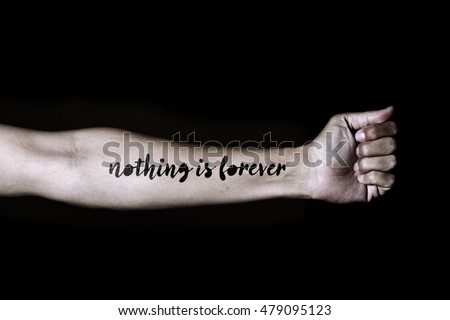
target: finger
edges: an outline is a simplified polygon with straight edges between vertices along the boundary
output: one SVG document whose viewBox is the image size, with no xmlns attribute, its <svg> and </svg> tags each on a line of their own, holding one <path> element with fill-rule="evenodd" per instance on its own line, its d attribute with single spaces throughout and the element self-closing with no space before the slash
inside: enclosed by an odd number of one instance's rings
<svg viewBox="0 0 450 320">
<path fill-rule="evenodd" d="M 376 140 L 380 138 L 395 135 L 397 132 L 397 127 L 395 123 L 391 121 L 386 121 L 386 122 L 379 124 L 370 125 L 363 128 L 357 131 L 355 135 L 355 140 L 359 142 Z"/>
<path fill-rule="evenodd" d="M 390 188 L 378 187 L 378 189 L 379 195 L 383 195 L 388 191 L 392 188 Z"/>
<path fill-rule="evenodd" d="M 358 113 L 350 113 L 345 115 L 345 118 L 352 129 L 357 130 L 369 125 L 374 124 L 382 123 L 386 121 L 390 118 L 393 113 L 394 108 L 391 106 L 381 110 Z"/>
<path fill-rule="evenodd" d="M 393 153 L 396 149 L 396 140 L 391 137 L 385 137 L 372 141 L 363 142 L 358 145 L 356 151 L 356 155 L 359 157 L 363 157 L 378 156 L 387 155 Z"/>
<path fill-rule="evenodd" d="M 375 185 L 368 185 L 367 188 L 367 192 L 368 192 L 367 196 L 367 200 L 370 201 L 379 196 L 381 196 L 383 195 L 391 189 L 391 188 L 380 187 Z"/>
<path fill-rule="evenodd" d="M 392 187 L 393 184 L 395 180 L 395 176 L 392 174 L 384 172 L 374 171 L 370 171 L 370 172 L 357 176 L 358 181 L 361 183 L 368 185 L 376 185 L 381 187 L 388 188 Z"/>
<path fill-rule="evenodd" d="M 396 159 L 395 155 L 389 155 L 385 156 L 373 157 L 368 157 L 362 158 L 356 161 L 353 167 L 355 172 L 360 173 L 365 173 L 371 171 L 382 171 L 386 172 L 392 169 L 396 166 Z"/>
</svg>

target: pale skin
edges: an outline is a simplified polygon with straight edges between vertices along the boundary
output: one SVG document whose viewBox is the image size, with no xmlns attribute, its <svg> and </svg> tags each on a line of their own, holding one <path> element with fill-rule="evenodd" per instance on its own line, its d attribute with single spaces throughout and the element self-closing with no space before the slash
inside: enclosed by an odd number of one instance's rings
<svg viewBox="0 0 450 320">
<path fill-rule="evenodd" d="M 210 178 L 195 175 L 196 165 L 184 183 L 179 182 L 179 176 L 172 178 L 165 176 L 152 179 L 134 174 L 117 178 L 101 163 L 111 162 L 111 158 L 104 154 L 103 147 L 108 142 L 123 142 L 124 129 L 98 128 L 59 132 L 45 132 L 0 125 L 0 165 L 2 172 L 0 183 L 0 195 L 7 196 L 34 195 L 82 206 L 118 209 L 159 209 L 164 208 L 252 201 L 273 198 L 309 198 L 340 203 L 367 202 L 386 193 L 393 186 L 395 176 L 390 172 L 396 165 L 394 136 L 397 131 L 395 123 L 389 120 L 394 110 L 390 107 L 382 110 L 359 113 L 347 113 L 334 116 L 311 144 L 294 148 L 286 148 L 282 154 L 271 154 L 269 162 L 266 149 L 254 150 L 259 157 L 259 163 L 268 167 L 271 163 L 289 164 L 297 153 L 303 158 L 307 156 L 309 162 L 322 163 L 316 166 L 307 166 L 303 161 L 294 166 L 288 166 L 277 175 L 250 175 L 246 170 L 242 175 L 228 176 L 224 181 L 219 178 L 218 168 L 214 169 Z M 162 153 L 164 140 L 133 133 L 131 139 L 145 146 L 145 153 L 151 153 L 155 159 L 165 158 L 165 163 L 174 164 L 175 153 L 171 148 L 166 156 Z M 338 152 L 347 165 L 343 166 L 336 162 L 326 163 L 326 148 L 317 148 L 318 144 L 325 147 L 327 132 L 331 134 L 333 144 L 344 141 L 343 147 Z M 190 152 L 196 161 L 204 157 L 203 152 L 188 145 L 180 145 L 180 161 L 188 163 Z M 240 149 L 218 150 L 229 156 L 230 162 L 226 165 L 237 165 L 250 159 Z M 139 158 L 138 149 L 130 148 L 131 163 Z M 116 150 L 123 160 L 124 152 L 122 145 Z M 148 141 L 152 141 L 155 146 L 151 151 L 147 149 Z"/>
</svg>

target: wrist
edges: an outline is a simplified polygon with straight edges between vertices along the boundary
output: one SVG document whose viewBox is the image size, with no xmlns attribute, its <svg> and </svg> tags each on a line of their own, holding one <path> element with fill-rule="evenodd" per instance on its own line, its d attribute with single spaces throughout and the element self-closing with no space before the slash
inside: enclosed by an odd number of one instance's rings
<svg viewBox="0 0 450 320">
<path fill-rule="evenodd" d="M 304 160 L 305 155 L 304 154 L 305 151 L 303 145 L 302 147 L 290 148 L 284 148 L 285 157 L 284 162 L 286 165 L 286 171 L 283 178 L 285 197 L 292 198 L 301 198 L 310 199 L 314 198 L 314 193 L 312 180 L 313 176 L 313 168 L 307 164 Z"/>
</svg>

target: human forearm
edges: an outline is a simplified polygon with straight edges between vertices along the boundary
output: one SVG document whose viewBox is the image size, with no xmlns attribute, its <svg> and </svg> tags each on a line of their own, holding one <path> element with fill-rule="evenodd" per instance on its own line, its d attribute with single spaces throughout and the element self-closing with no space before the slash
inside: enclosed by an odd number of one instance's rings
<svg viewBox="0 0 450 320">
<path fill-rule="evenodd" d="M 214 157 L 205 149 L 182 144 L 176 144 L 168 147 L 168 141 L 135 134 L 131 135 L 132 142 L 140 144 L 143 148 L 140 153 L 137 147 L 126 149 L 124 145 L 124 131 L 113 129 L 90 129 L 77 132 L 77 170 L 79 177 L 71 202 L 91 206 L 103 206 L 117 208 L 155 208 L 250 201 L 278 197 L 310 197 L 307 169 L 294 164 L 294 149 L 275 150 L 265 149 L 253 149 L 243 153 L 241 149 L 214 149 Z M 104 146 L 108 143 L 116 143 L 121 147 L 113 148 L 105 153 L 110 154 L 111 150 L 122 160 L 117 162 L 105 154 Z M 295 149 L 298 153 L 301 149 Z"/>
<path fill-rule="evenodd" d="M 28 134 L 27 130 L 17 128 L 3 125 L 0 125 L 0 166 L 2 173 L 0 180 L 0 195 L 8 196 L 11 195 L 19 195 L 28 193 L 29 189 L 23 182 L 27 180 L 29 176 L 28 173 L 28 169 L 25 162 L 27 153 L 26 147 L 21 143 Z"/>
</svg>

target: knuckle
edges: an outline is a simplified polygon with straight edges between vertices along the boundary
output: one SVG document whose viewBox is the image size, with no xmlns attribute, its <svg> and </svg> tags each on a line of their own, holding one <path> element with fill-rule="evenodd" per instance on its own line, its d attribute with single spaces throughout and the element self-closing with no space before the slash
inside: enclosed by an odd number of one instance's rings
<svg viewBox="0 0 450 320">
<path fill-rule="evenodd" d="M 396 157 L 393 155 L 387 155 L 389 156 L 384 156 L 383 162 L 384 164 L 384 170 L 382 171 L 388 171 L 392 169 L 396 166 Z"/>
<path fill-rule="evenodd" d="M 394 175 L 390 175 L 388 179 L 388 184 L 390 188 L 395 182 L 395 177 Z"/>
<path fill-rule="evenodd" d="M 397 132 L 397 127 L 395 122 L 389 122 L 388 125 L 388 130 L 390 134 L 396 134 Z"/>
<path fill-rule="evenodd" d="M 344 114 L 336 114 L 332 116 L 330 120 L 333 121 L 339 121 L 346 117 L 348 115 Z"/>
<path fill-rule="evenodd" d="M 387 143 L 388 149 L 392 152 L 396 150 L 397 146 L 396 140 L 394 138 L 390 137 L 387 138 Z"/>
<path fill-rule="evenodd" d="M 391 155 L 390 161 L 391 167 L 392 168 L 394 168 L 397 164 L 397 157 L 395 155 Z"/>
</svg>

